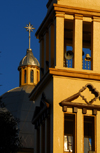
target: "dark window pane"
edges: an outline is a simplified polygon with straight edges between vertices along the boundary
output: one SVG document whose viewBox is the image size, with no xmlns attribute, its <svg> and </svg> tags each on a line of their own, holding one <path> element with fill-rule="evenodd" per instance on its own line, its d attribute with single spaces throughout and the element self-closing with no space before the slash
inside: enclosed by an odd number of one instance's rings
<svg viewBox="0 0 100 153">
<path fill-rule="evenodd" d="M 94 149 L 94 117 L 90 117 L 86 116 L 84 118 L 84 153 L 88 153 L 88 151 L 93 151 Z"/>
<path fill-rule="evenodd" d="M 64 151 L 67 152 L 74 152 L 75 148 L 74 150 L 75 142 L 75 115 L 73 115 L 65 114 L 64 123 Z"/>
<path fill-rule="evenodd" d="M 24 83 L 26 83 L 26 70 L 24 70 Z"/>
<path fill-rule="evenodd" d="M 34 71 L 32 69 L 30 72 L 30 82 L 33 83 L 34 73 L 33 75 Z"/>
</svg>

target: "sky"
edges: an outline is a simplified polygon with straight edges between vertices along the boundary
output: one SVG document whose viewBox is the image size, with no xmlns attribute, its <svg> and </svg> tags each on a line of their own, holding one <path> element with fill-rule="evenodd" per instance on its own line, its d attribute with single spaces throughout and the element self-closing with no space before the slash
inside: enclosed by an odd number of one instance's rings
<svg viewBox="0 0 100 153">
<path fill-rule="evenodd" d="M 22 58 L 26 55 L 26 51 L 28 48 L 28 33 L 24 27 L 30 22 L 33 26 L 35 29 L 31 34 L 31 46 L 33 53 L 33 54 L 40 62 L 40 48 L 39 41 L 40 40 L 36 39 L 35 34 L 41 23 L 46 15 L 47 11 L 46 5 L 48 1 L 49 0 L 1 0 L 0 3 L 0 95 L 1 95 L 7 91 L 19 86 L 19 72 L 17 69 Z"/>
</svg>

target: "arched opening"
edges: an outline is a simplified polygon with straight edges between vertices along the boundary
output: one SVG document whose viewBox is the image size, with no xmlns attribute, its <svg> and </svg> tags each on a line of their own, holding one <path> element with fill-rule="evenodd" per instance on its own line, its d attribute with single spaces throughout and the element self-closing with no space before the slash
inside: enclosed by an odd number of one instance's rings
<svg viewBox="0 0 100 153">
<path fill-rule="evenodd" d="M 24 83 L 26 83 L 26 70 L 24 70 Z"/>
<path fill-rule="evenodd" d="M 39 75 L 37 70 L 37 84 L 39 81 Z"/>
<path fill-rule="evenodd" d="M 30 72 L 30 82 L 33 83 L 34 81 L 34 71 L 32 69 Z"/>
</svg>

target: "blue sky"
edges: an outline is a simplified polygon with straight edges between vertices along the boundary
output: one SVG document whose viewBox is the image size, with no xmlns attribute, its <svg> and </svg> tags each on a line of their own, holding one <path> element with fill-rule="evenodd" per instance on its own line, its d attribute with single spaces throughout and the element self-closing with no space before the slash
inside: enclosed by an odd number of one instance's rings
<svg viewBox="0 0 100 153">
<path fill-rule="evenodd" d="M 17 69 L 20 61 L 26 54 L 26 50 L 28 47 L 28 33 L 24 27 L 30 22 L 34 27 L 35 28 L 34 32 L 31 33 L 31 47 L 34 55 L 40 62 L 39 51 L 39 42 L 37 38 L 36 40 L 35 33 L 45 16 L 47 11 L 46 5 L 48 1 L 49 0 L 3 0 L 1 1 L 0 2 L 0 49 L 1 53 L 0 54 L 0 71 L 1 75 L 0 76 L 0 84 L 3 86 L 0 86 L 0 95 L 11 89 L 19 86 L 19 72 Z"/>
</svg>

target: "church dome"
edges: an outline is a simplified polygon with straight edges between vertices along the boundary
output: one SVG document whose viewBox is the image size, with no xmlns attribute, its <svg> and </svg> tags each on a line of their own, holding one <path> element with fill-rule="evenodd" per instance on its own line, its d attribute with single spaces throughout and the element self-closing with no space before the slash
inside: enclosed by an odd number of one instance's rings
<svg viewBox="0 0 100 153">
<path fill-rule="evenodd" d="M 32 49 L 27 49 L 27 51 L 26 55 L 20 62 L 18 69 L 22 66 L 32 65 L 33 66 L 38 66 L 39 68 L 40 65 L 38 61 L 34 56 L 32 52 Z"/>
<path fill-rule="evenodd" d="M 19 130 L 19 135 L 22 139 L 22 144 L 24 148 L 33 148 L 34 144 L 34 131 L 32 123 L 31 125 L 31 120 L 33 115 L 34 105 L 33 101 L 30 101 L 29 98 L 29 94 L 31 93 L 35 86 L 33 85 L 24 85 L 26 86 L 18 87 L 14 88 L 8 91 L 2 95 L 0 97 L 1 97 L 1 101 L 4 103 L 8 110 L 9 111 L 10 111 L 13 116 L 19 119 L 20 119 L 19 126 L 20 132 Z"/>
</svg>

